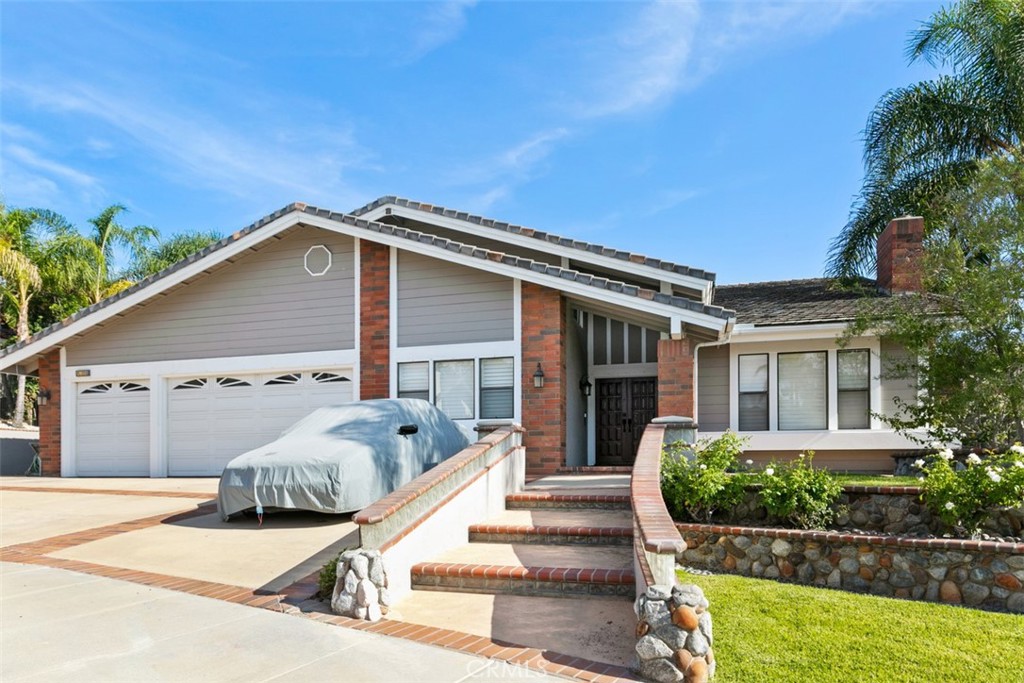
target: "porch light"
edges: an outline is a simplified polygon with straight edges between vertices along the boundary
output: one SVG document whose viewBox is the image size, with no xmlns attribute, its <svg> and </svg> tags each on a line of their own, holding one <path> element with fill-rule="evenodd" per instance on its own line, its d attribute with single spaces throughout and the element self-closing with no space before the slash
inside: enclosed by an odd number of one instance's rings
<svg viewBox="0 0 1024 683">
<path fill-rule="evenodd" d="M 540 363 L 538 361 L 536 370 L 533 376 L 534 384 L 535 388 L 542 388 L 544 385 L 544 379 L 545 375 Z"/>
<path fill-rule="evenodd" d="M 47 405 L 51 397 L 51 391 L 48 389 L 41 389 L 38 394 L 38 405 L 44 406 Z"/>
<path fill-rule="evenodd" d="M 585 374 L 581 379 L 579 383 L 579 387 L 581 392 L 586 398 L 591 396 L 592 387 L 593 385 Z"/>
</svg>

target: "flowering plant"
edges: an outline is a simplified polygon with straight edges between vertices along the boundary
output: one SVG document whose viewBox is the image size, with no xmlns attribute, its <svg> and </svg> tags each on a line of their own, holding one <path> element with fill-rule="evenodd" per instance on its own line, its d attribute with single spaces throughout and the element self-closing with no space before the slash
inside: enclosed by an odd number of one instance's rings
<svg viewBox="0 0 1024 683">
<path fill-rule="evenodd" d="M 715 439 L 702 439 L 693 449 L 692 458 L 688 457 L 689 446 L 683 443 L 666 446 L 663 452 L 661 475 L 661 485 L 664 500 L 672 515 L 677 519 L 688 518 L 702 522 L 709 522 L 716 511 L 736 507 L 743 499 L 749 476 L 738 463 L 738 456 L 742 453 L 747 440 L 730 431 Z"/>
<path fill-rule="evenodd" d="M 957 469 L 953 461 L 952 452 L 947 449 L 939 452 L 939 456 L 927 462 L 920 460 L 914 463 L 925 473 L 922 484 L 922 498 L 931 511 L 956 532 L 966 535 L 976 535 L 983 521 L 994 509 L 1024 505 L 1024 447 L 1016 444 L 1003 453 L 988 453 L 985 458 L 971 452 L 966 459 L 966 466 Z"/>
<path fill-rule="evenodd" d="M 777 517 L 785 519 L 801 528 L 825 528 L 835 517 L 838 511 L 834 505 L 843 488 L 836 478 L 825 469 L 815 469 L 812 464 L 813 451 L 808 451 L 789 463 L 773 463 L 764 469 L 759 479 L 762 486 L 759 495 L 768 512 Z"/>
</svg>

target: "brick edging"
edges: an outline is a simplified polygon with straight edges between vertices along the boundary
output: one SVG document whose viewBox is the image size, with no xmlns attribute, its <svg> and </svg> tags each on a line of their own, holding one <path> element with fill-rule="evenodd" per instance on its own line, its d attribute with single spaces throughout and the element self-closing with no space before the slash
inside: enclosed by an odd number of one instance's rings
<svg viewBox="0 0 1024 683">
<path fill-rule="evenodd" d="M 663 440 L 665 429 L 664 425 L 650 424 L 645 428 L 635 461 L 633 474 L 631 478 L 630 493 L 635 522 L 638 528 L 640 541 L 645 550 L 661 554 L 682 552 L 686 546 L 667 510 L 662 495 L 660 481 L 660 468 Z"/>
<path fill-rule="evenodd" d="M 525 580 L 541 582 L 568 583 L 586 583 L 627 585 L 635 583 L 634 571 L 627 569 L 559 567 L 511 566 L 426 562 L 414 565 L 411 569 L 412 576 L 425 576 L 467 578 Z"/>
<path fill-rule="evenodd" d="M 470 525 L 468 529 L 469 533 L 490 534 L 503 534 L 569 536 L 587 536 L 609 538 L 632 537 L 634 531 L 629 527 L 562 526 L 546 525 L 535 525 L 493 524 L 482 523 Z"/>
<path fill-rule="evenodd" d="M 725 535 L 762 536 L 773 538 L 802 540 L 806 541 L 880 545 L 890 547 L 899 547 L 938 550 L 983 551 L 1005 553 L 1024 553 L 1024 543 L 1016 543 L 962 539 L 940 538 L 925 538 L 864 534 L 853 534 L 841 532 L 774 528 L 775 527 L 752 527 L 682 523 L 677 523 L 676 528 L 682 532 L 712 533 Z"/>
</svg>

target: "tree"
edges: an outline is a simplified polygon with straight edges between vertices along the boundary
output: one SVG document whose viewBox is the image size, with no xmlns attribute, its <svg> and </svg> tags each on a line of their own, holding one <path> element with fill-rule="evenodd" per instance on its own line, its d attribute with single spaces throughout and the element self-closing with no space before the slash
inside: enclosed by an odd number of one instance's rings
<svg viewBox="0 0 1024 683">
<path fill-rule="evenodd" d="M 204 232 L 195 231 L 179 234 L 139 252 L 124 275 L 134 280 L 140 280 L 155 274 L 222 239 L 222 235 L 214 231 Z"/>
<path fill-rule="evenodd" d="M 114 251 L 118 246 L 127 249 L 132 260 L 137 260 L 147 249 L 150 242 L 158 236 L 158 232 L 152 227 L 140 225 L 128 228 L 122 225 L 117 221 L 118 216 L 127 210 L 124 205 L 116 204 L 106 208 L 95 217 L 89 220 L 93 227 L 92 233 L 82 245 L 83 254 L 92 264 L 94 272 L 88 293 L 88 304 L 94 304 L 125 289 L 133 284 L 131 280 L 119 275 L 114 275 L 110 272 L 114 259 Z"/>
<path fill-rule="evenodd" d="M 865 178 L 847 224 L 832 244 L 828 268 L 835 275 L 848 276 L 866 272 L 874 264 L 874 242 L 893 216 L 924 215 L 927 226 L 944 223 L 946 204 L 934 201 L 950 192 L 970 186 L 977 174 L 981 160 L 1012 155 L 1021 143 L 1024 126 L 1024 0 L 964 0 L 939 11 L 912 36 L 908 44 L 908 59 L 950 68 L 953 73 L 885 93 L 871 113 L 864 134 Z"/>
<path fill-rule="evenodd" d="M 925 292 L 893 296 L 885 308 L 866 309 L 846 333 L 852 337 L 870 328 L 906 347 L 910 359 L 883 369 L 891 377 L 915 380 L 922 391 L 918 402 L 902 404 L 899 417 L 879 417 L 903 433 L 924 427 L 931 438 L 947 442 L 958 439 L 964 446 L 994 448 L 1024 440 L 1024 164 L 1017 149 L 1011 155 L 979 162 L 979 171 L 971 185 L 948 194 L 938 211 L 947 218 L 929 232 L 922 261 Z"/>
</svg>

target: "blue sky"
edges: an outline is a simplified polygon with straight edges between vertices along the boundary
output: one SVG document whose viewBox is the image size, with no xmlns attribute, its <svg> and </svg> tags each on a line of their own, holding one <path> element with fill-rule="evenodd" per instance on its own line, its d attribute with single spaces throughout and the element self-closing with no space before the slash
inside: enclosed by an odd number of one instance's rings
<svg viewBox="0 0 1024 683">
<path fill-rule="evenodd" d="M 154 225 L 165 235 L 191 229 L 230 232 L 294 200 L 346 211 L 389 193 L 713 270 L 721 283 L 820 276 L 830 242 L 845 222 L 862 174 L 860 134 L 872 106 L 885 90 L 935 75 L 931 66 L 906 64 L 906 35 L 940 6 L 934 2 L 806 2 L 583 3 L 489 2 L 404 3 L 270 2 L 0 3 L 0 192 L 8 205 L 51 207 L 80 225 L 112 202 L 130 207 L 126 222 Z"/>
</svg>

